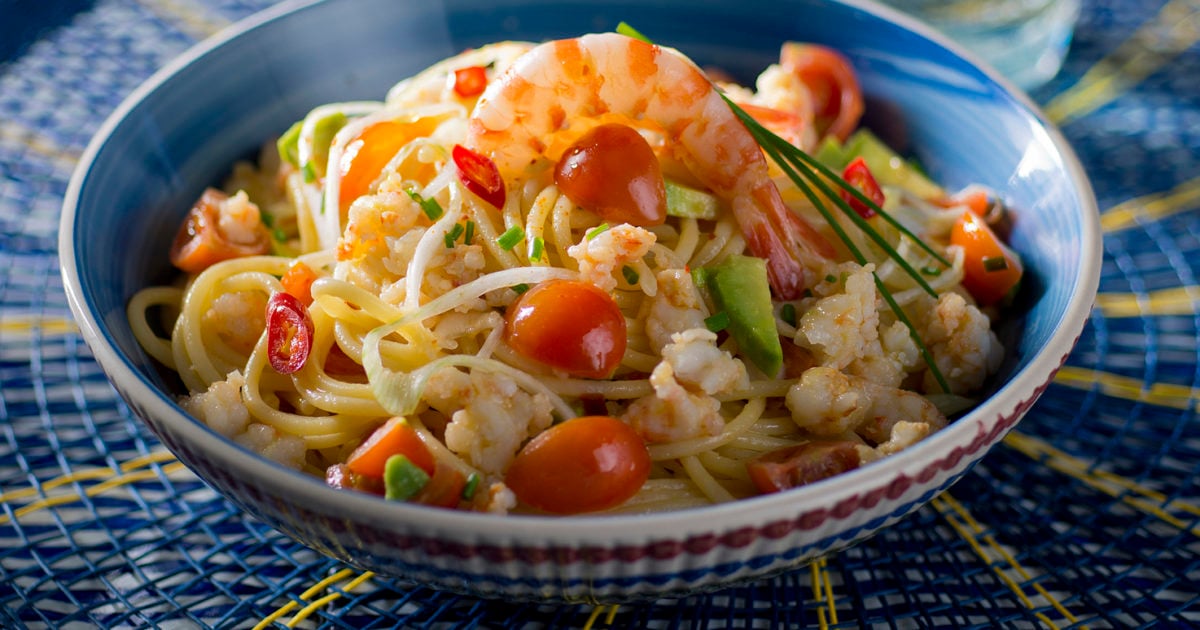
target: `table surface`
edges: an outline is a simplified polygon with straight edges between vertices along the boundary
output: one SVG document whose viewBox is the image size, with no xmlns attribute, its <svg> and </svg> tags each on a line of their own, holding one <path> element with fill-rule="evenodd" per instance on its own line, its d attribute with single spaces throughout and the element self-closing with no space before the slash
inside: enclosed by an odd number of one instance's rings
<svg viewBox="0 0 1200 630">
<path fill-rule="evenodd" d="M 542 605 L 480 600 L 391 582 L 320 556 L 243 513 L 183 468 L 129 412 L 106 381 L 72 321 L 62 289 L 56 253 L 57 222 L 69 174 L 98 125 L 143 79 L 194 43 L 269 4 L 271 0 L 0 0 L 0 626 L 335 627 L 646 628 L 886 627 L 1123 627 L 1200 625 L 1200 283 L 1200 0 L 1088 0 L 1063 72 L 1032 95 L 1073 144 L 1093 181 L 1102 213 L 1105 252 L 1099 300 L 1075 351 L 1026 420 L 953 488 L 900 523 L 855 546 L 782 576 L 709 594 L 636 605 Z"/>
</svg>

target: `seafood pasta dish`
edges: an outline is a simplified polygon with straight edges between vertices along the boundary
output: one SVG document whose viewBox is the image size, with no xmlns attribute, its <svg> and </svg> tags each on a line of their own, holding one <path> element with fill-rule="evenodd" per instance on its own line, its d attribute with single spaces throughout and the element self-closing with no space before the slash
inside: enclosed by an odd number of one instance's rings
<svg viewBox="0 0 1200 630">
<path fill-rule="evenodd" d="M 840 53 L 819 45 L 789 42 L 750 87 L 626 29 L 543 43 L 502 42 L 466 51 L 396 84 L 381 101 L 329 103 L 316 108 L 195 202 L 168 249 L 180 281 L 141 290 L 129 302 L 128 315 L 143 349 L 179 377 L 182 408 L 220 434 L 278 463 L 323 477 L 333 487 L 426 505 L 504 514 L 566 514 L 659 511 L 735 500 L 809 484 L 855 469 L 915 444 L 971 406 L 1005 355 L 993 326 L 1020 287 L 1021 262 L 1004 242 L 1005 207 L 980 185 L 947 191 L 859 124 L 864 102 L 852 65 Z"/>
</svg>

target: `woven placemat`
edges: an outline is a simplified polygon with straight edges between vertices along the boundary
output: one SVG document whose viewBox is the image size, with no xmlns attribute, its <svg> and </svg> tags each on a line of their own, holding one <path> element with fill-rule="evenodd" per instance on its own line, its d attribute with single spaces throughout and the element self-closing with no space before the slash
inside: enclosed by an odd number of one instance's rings
<svg viewBox="0 0 1200 630">
<path fill-rule="evenodd" d="M 176 462 L 121 402 L 88 352 L 68 312 L 59 274 L 55 240 L 61 202 L 72 167 L 99 124 L 136 85 L 193 43 L 269 4 L 268 0 L 66 0 L 51 3 L 0 0 L 0 621 L 3 627 L 235 627 L 638 628 L 915 627 L 1123 627 L 1200 625 L 1200 425 L 1196 412 L 1200 375 L 1200 62 L 1200 1 L 1088 0 L 1063 73 L 1033 94 L 1072 142 L 1090 175 L 1103 213 L 1105 257 L 1098 305 L 1069 362 L 1019 427 L 952 489 L 900 523 L 862 543 L 792 573 L 707 595 L 620 606 L 511 604 L 404 586 L 327 559 L 243 514 Z"/>
</svg>

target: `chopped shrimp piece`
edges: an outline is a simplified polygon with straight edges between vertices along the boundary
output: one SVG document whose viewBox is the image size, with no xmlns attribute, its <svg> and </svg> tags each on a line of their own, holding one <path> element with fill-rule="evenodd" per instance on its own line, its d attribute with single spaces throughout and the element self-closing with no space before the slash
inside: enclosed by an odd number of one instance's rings
<svg viewBox="0 0 1200 630">
<path fill-rule="evenodd" d="M 821 298 L 801 316 L 795 337 L 796 343 L 810 350 L 819 364 L 842 370 L 859 358 L 879 349 L 878 331 L 879 315 L 876 306 L 876 291 L 872 273 L 872 267 L 861 267 L 846 275 L 844 292 Z"/>
<path fill-rule="evenodd" d="M 265 329 L 265 311 L 267 303 L 267 297 L 259 291 L 241 291 L 218 295 L 204 315 L 205 321 L 217 331 L 222 340 L 232 348 L 248 356 Z"/>
<path fill-rule="evenodd" d="M 957 293 L 947 293 L 940 296 L 930 315 L 922 337 L 953 394 L 965 394 L 979 388 L 987 377 L 998 370 L 1003 358 L 1003 348 L 998 338 L 992 330 L 987 316 Z M 940 391 L 931 374 L 927 374 L 925 380 L 926 391 Z"/>
<path fill-rule="evenodd" d="M 704 328 L 705 309 L 702 299 L 690 273 L 683 269 L 664 269 L 656 274 L 658 291 L 651 301 L 650 310 L 644 321 L 645 332 L 655 350 L 668 346 L 673 335 L 691 329 Z"/>
<path fill-rule="evenodd" d="M 752 253 L 767 260 L 770 283 L 781 299 L 796 299 L 835 252 L 820 233 L 786 206 L 772 180 L 761 148 L 700 69 L 675 51 L 614 33 L 605 33 L 549 42 L 531 49 L 488 87 L 473 110 L 468 130 L 467 146 L 490 157 L 507 179 L 526 179 L 527 168 L 560 156 L 544 154 L 557 133 L 570 131 L 575 122 L 621 122 L 666 137 L 670 158 L 685 165 L 694 177 L 728 203 Z"/>
<path fill-rule="evenodd" d="M 649 380 L 656 393 L 637 399 L 626 411 L 622 419 L 628 423 L 648 442 L 668 442 L 718 434 L 724 429 L 725 419 L 720 413 L 720 402 L 712 396 L 749 385 L 745 365 L 716 346 L 716 335 L 707 329 L 699 328 L 672 335 L 673 342 L 663 349 L 663 359 L 652 372 Z"/>
<path fill-rule="evenodd" d="M 508 467 L 523 442 L 550 426 L 552 406 L 544 394 L 528 394 L 507 376 L 477 370 L 467 373 L 454 368 L 444 368 L 433 374 L 426 385 L 424 396 L 429 405 L 451 418 L 444 431 L 446 446 L 485 473 L 500 474 Z"/>
<path fill-rule="evenodd" d="M 816 435 L 835 436 L 853 431 L 870 443 L 877 445 L 890 444 L 887 448 L 896 450 L 927 434 L 946 426 L 946 419 L 933 403 L 916 392 L 875 384 L 861 377 L 845 374 L 829 367 L 815 367 L 805 372 L 801 379 L 789 389 L 785 402 L 797 426 Z M 913 424 L 924 425 L 923 433 L 914 428 Z"/>
<path fill-rule="evenodd" d="M 617 284 L 614 274 L 625 264 L 642 259 L 649 251 L 656 241 L 655 234 L 643 228 L 621 223 L 590 238 L 586 236 L 577 244 L 568 248 L 567 253 L 579 263 L 580 271 L 580 279 L 591 283 L 607 292 L 616 288 Z"/>
<path fill-rule="evenodd" d="M 212 383 L 206 391 L 193 393 L 181 400 L 181 405 L 187 413 L 199 419 L 218 433 L 226 437 L 233 437 L 243 432 L 250 421 L 249 411 L 240 393 L 245 381 L 244 376 L 238 371 L 233 371 L 223 380 Z"/>
</svg>

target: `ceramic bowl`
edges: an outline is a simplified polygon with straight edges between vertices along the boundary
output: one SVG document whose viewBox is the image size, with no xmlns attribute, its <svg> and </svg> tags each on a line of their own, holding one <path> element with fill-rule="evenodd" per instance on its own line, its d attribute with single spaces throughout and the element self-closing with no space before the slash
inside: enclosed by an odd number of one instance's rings
<svg viewBox="0 0 1200 630">
<path fill-rule="evenodd" d="M 1097 289 L 1101 252 L 1097 209 L 1088 181 L 1070 147 L 1024 95 L 942 37 L 878 4 L 832 0 L 615 0 L 423 0 L 331 0 L 285 3 L 206 40 L 153 76 L 114 111 L 87 150 L 69 187 L 62 216 L 60 254 L 69 302 L 95 357 L 129 405 L 173 453 L 213 487 L 261 520 L 322 552 L 361 568 L 435 587 L 487 597 L 613 602 L 707 590 L 792 569 L 897 522 L 955 482 L 1020 420 L 1064 361 L 1085 324 Z M 421 507 L 328 488 L 320 480 L 278 466 L 251 453 L 183 413 L 152 360 L 140 349 L 126 321 L 125 304 L 136 290 L 171 278 L 166 252 L 182 215 L 205 186 L 221 181 L 232 164 L 322 102 L 382 98 L 392 83 L 465 48 L 503 39 L 543 40 L 612 29 L 623 19 L 659 42 L 749 81 L 774 59 L 783 40 L 814 41 L 841 49 L 855 65 L 867 98 L 866 124 L 903 152 L 920 160 L 934 178 L 952 189 L 975 181 L 994 188 L 1017 212 L 1011 242 L 1029 269 L 1015 315 L 1001 327 L 1011 355 L 981 404 L 944 430 L 892 457 L 803 488 L 730 504 L 656 515 L 593 517 L 502 517 Z"/>
</svg>

